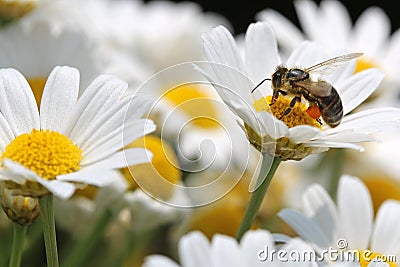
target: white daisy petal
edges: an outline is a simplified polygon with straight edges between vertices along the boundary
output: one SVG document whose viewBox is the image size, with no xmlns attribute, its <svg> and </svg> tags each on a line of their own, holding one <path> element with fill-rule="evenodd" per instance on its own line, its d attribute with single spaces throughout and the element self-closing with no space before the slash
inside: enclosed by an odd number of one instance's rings
<svg viewBox="0 0 400 267">
<path fill-rule="evenodd" d="M 3 151 L 4 151 L 6 146 L 15 138 L 14 133 L 13 133 L 9 124 L 2 114 L 0 112 L 0 150 Z"/>
<path fill-rule="evenodd" d="M 313 42 L 305 41 L 300 45 L 292 52 L 287 60 L 285 65 L 289 67 L 297 67 L 301 66 L 305 68 L 310 67 L 322 61 L 323 57 L 323 52 L 317 44 Z"/>
<path fill-rule="evenodd" d="M 325 234 L 316 222 L 297 211 L 286 209 L 282 209 L 278 214 L 278 216 L 294 229 L 301 237 L 312 242 L 321 247 L 328 247 L 331 243 L 330 237 L 325 235 Z"/>
<path fill-rule="evenodd" d="M 380 207 L 376 216 L 375 224 L 374 229 L 371 240 L 371 250 L 381 253 L 384 255 L 400 255 L 400 249 L 398 245 L 400 242 L 400 228 L 398 227 L 398 223 L 400 219 L 400 202 L 392 200 L 386 200 Z"/>
<path fill-rule="evenodd" d="M 162 255 L 153 255 L 146 257 L 144 260 L 143 267 L 179 267 L 179 265 L 167 257 Z"/>
<path fill-rule="evenodd" d="M 303 30 L 308 36 L 310 39 L 314 40 L 318 40 L 319 35 L 320 37 L 320 33 L 318 30 L 315 26 L 316 25 L 320 25 L 321 21 L 319 21 L 320 17 L 318 15 L 318 11 L 317 13 L 318 8 L 316 3 L 312 1 L 302 1 L 296 0 L 298 1 L 294 1 L 294 4 L 299 21 L 301 23 Z"/>
<path fill-rule="evenodd" d="M 71 118 L 66 129 L 66 132 L 71 139 L 78 143 L 81 139 L 86 137 L 87 132 L 92 131 L 92 125 L 97 125 L 102 118 L 101 114 L 105 113 L 115 106 L 115 102 L 120 99 L 127 88 L 127 84 L 119 79 L 111 75 L 101 75 L 93 81 L 89 87 L 87 88 L 79 99 L 75 108 L 72 112 Z"/>
<path fill-rule="evenodd" d="M 250 25 L 247 30 L 245 37 L 245 44 L 246 72 L 251 80 L 256 84 L 260 82 L 264 79 L 269 77 L 274 71 L 277 65 L 281 64 L 281 60 L 279 56 L 278 49 L 274 34 L 268 24 L 259 22 Z"/>
<path fill-rule="evenodd" d="M 25 78 L 17 70 L 11 69 L 0 69 L 0 110 L 9 124 L 15 136 L 29 132 L 33 129 L 40 129 L 39 114 L 35 99 L 31 89 Z"/>
<path fill-rule="evenodd" d="M 240 242 L 240 250 L 246 266 L 265 266 L 264 262 L 260 261 L 257 256 L 259 251 L 268 248 L 269 251 L 275 248 L 272 236 L 268 231 L 260 229 L 257 230 L 251 230 L 246 232 L 243 236 Z"/>
<path fill-rule="evenodd" d="M 81 166 L 90 166 L 91 168 L 106 169 L 115 169 L 122 168 L 133 165 L 150 162 L 152 158 L 152 153 L 146 149 L 138 148 L 128 148 L 130 149 L 125 149 L 110 156 L 105 157 L 100 153 L 98 158 L 93 157 L 88 161 L 82 161 Z"/>
<path fill-rule="evenodd" d="M 68 67 L 55 67 L 47 79 L 44 89 L 40 107 L 40 119 L 41 129 L 47 129 L 63 133 L 63 128 L 70 112 L 76 103 L 79 91 L 79 72 L 77 69 Z M 62 87 L 63 90 L 56 89 Z"/>
<path fill-rule="evenodd" d="M 363 48 L 363 52 L 367 54 L 376 54 L 389 37 L 390 33 L 391 24 L 389 19 L 381 8 L 375 7 L 370 7 L 363 12 L 357 20 L 354 27 L 355 32 L 354 37 L 356 44 L 356 48 Z M 372 35 L 375 38 L 371 38 Z"/>
<path fill-rule="evenodd" d="M 298 143 L 302 143 L 313 139 L 321 134 L 321 130 L 315 127 L 310 126 L 306 125 L 301 125 L 289 129 L 290 133 L 290 138 L 293 142 Z"/>
<path fill-rule="evenodd" d="M 339 181 L 337 201 L 340 219 L 339 219 L 341 232 L 343 235 L 338 238 L 345 238 L 349 244 L 349 248 L 359 249 L 363 250 L 368 248 L 369 238 L 372 231 L 373 213 L 372 201 L 368 189 L 358 178 L 345 175 Z"/>
<path fill-rule="evenodd" d="M 210 258 L 210 247 L 208 239 L 201 233 L 197 231 L 194 231 L 182 237 L 179 243 L 179 253 L 181 265 L 187 267 L 196 267 L 213 266 Z"/>
<path fill-rule="evenodd" d="M 56 176 L 58 181 L 73 182 L 82 183 L 96 186 L 101 187 L 107 185 L 111 183 L 114 176 L 112 171 L 105 168 L 83 168 L 82 170 L 68 174 Z"/>
<path fill-rule="evenodd" d="M 356 74 L 352 77 L 346 80 L 345 79 L 345 83 L 341 84 L 339 88 L 342 88 L 340 92 L 340 96 L 342 100 L 343 104 L 343 108 L 344 114 L 348 113 L 358 106 L 367 99 L 378 86 L 381 82 L 384 76 L 382 72 L 377 69 L 369 69 L 364 71 L 363 71 Z"/>
<path fill-rule="evenodd" d="M 400 119 L 400 109 L 396 108 L 382 107 L 384 108 L 374 108 L 362 111 L 349 115 L 345 117 L 340 125 L 335 128 L 326 130 L 327 134 L 338 133 L 347 130 L 357 131 L 365 134 L 369 134 L 381 131 L 390 127 L 398 127 L 398 122 Z"/>
<path fill-rule="evenodd" d="M 324 148 L 348 148 L 356 150 L 362 151 L 366 150 L 362 146 L 351 143 L 341 142 L 333 142 L 321 141 L 315 140 L 317 141 L 304 142 L 304 143 L 306 146 Z"/>
<path fill-rule="evenodd" d="M 74 185 L 68 182 L 66 182 L 55 180 L 50 180 L 41 179 L 41 178 L 36 180 L 36 182 L 37 182 L 43 186 L 54 195 L 62 199 L 67 199 L 71 197 L 75 191 L 75 189 L 76 189 Z"/>
<path fill-rule="evenodd" d="M 233 266 L 231 267 L 240 266 L 246 266 L 244 259 L 241 255 L 238 243 L 233 237 L 217 234 L 215 234 L 212 239 L 211 252 L 212 261 L 215 266 Z"/>
<path fill-rule="evenodd" d="M 226 90 L 235 92 L 245 99 L 247 103 L 252 103 L 252 97 L 250 91 L 254 86 L 253 84 L 244 73 L 244 64 L 242 59 L 240 58 L 237 46 L 232 36 L 226 28 L 222 26 L 217 26 L 209 35 L 205 34 L 202 35 L 206 55 L 211 64 L 210 64 L 214 71 L 218 79 L 216 82 L 224 86 Z"/>
<path fill-rule="evenodd" d="M 324 234 L 326 236 L 333 240 L 335 234 L 334 230 L 338 223 L 338 216 L 334 202 L 326 191 L 321 185 L 317 184 L 313 184 L 308 188 L 303 195 L 303 205 L 305 214 L 313 219 L 317 223 Z"/>
<path fill-rule="evenodd" d="M 304 37 L 298 28 L 289 20 L 286 17 L 271 9 L 266 9 L 256 14 L 256 18 L 261 21 L 265 21 L 270 24 L 274 32 L 278 32 L 282 34 L 277 35 L 278 42 L 282 44 L 283 48 L 291 52 L 295 47 L 297 45 L 304 41 Z"/>
</svg>

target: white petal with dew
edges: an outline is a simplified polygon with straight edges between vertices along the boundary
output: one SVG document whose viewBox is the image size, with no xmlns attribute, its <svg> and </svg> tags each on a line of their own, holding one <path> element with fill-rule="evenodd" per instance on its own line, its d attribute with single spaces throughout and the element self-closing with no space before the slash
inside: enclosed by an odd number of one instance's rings
<svg viewBox="0 0 400 267">
<path fill-rule="evenodd" d="M 14 69 L 0 69 L 0 109 L 12 130 L 15 136 L 29 132 L 33 129 L 39 129 L 40 127 L 39 114 L 36 102 L 32 91 L 27 81 L 20 72 Z"/>
<path fill-rule="evenodd" d="M 372 201 L 368 189 L 358 178 L 346 175 L 341 177 L 339 182 L 337 200 L 338 210 L 340 218 L 338 227 L 340 228 L 340 233 L 344 235 L 339 238 L 345 238 L 349 244 L 349 248 L 360 249 L 362 250 L 367 249 L 370 236 L 372 231 L 373 213 Z"/>
<path fill-rule="evenodd" d="M 65 134 L 64 129 L 66 120 L 68 122 L 68 117 L 73 109 L 77 101 L 79 90 L 79 72 L 77 69 L 68 67 L 55 67 L 49 76 L 46 82 L 43 93 L 40 106 L 40 119 L 41 129 L 46 129 L 59 132 Z"/>
</svg>

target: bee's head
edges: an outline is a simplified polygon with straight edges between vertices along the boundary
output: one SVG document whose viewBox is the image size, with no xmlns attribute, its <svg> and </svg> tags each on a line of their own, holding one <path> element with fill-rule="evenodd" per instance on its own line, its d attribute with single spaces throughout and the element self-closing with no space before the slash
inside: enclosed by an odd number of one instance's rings
<svg viewBox="0 0 400 267">
<path fill-rule="evenodd" d="M 279 89 L 282 85 L 283 81 L 281 80 L 284 79 L 285 76 L 288 70 L 287 68 L 280 66 L 279 65 L 274 73 L 273 72 L 272 79 L 272 88 L 275 89 Z"/>
</svg>

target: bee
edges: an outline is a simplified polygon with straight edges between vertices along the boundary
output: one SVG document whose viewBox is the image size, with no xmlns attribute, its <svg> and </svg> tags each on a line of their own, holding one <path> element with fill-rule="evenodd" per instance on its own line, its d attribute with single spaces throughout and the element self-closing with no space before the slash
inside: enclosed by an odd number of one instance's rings
<svg viewBox="0 0 400 267">
<path fill-rule="evenodd" d="M 301 102 L 302 97 L 309 102 L 309 106 L 307 113 L 321 124 L 322 124 L 318 117 L 322 117 L 323 121 L 332 128 L 339 125 L 343 117 L 343 107 L 341 99 L 336 89 L 329 83 L 323 80 L 313 81 L 310 76 L 313 74 L 321 74 L 330 69 L 341 64 L 359 57 L 364 53 L 351 53 L 329 59 L 320 63 L 304 69 L 298 68 L 287 68 L 282 65 L 278 66 L 272 76 L 263 80 L 251 91 L 253 93 L 264 81 L 271 80 L 273 92 L 270 105 L 274 105 L 280 94 L 285 95 L 290 95 L 294 96 L 290 103 L 288 108 L 284 112 L 280 119 L 289 114 L 297 102 Z"/>
</svg>

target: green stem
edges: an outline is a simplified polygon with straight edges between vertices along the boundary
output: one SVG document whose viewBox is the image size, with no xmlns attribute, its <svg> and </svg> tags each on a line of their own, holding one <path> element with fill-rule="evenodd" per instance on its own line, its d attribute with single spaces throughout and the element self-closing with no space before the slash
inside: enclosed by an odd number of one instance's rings
<svg viewBox="0 0 400 267">
<path fill-rule="evenodd" d="M 62 265 L 64 267 L 69 267 L 82 266 L 91 254 L 91 253 L 102 237 L 113 216 L 113 212 L 109 209 L 105 209 L 105 210 L 99 217 L 95 223 L 94 227 L 87 234 L 87 235 L 82 238 L 76 245 L 72 246 L 70 250 L 66 252 Z"/>
<path fill-rule="evenodd" d="M 337 189 L 340 177 L 341 177 L 344 161 L 345 153 L 345 149 L 335 149 L 331 152 L 333 153 L 332 168 L 329 182 L 328 189 L 332 198 L 335 199 L 336 197 Z"/>
<path fill-rule="evenodd" d="M 44 239 L 45 243 L 46 254 L 47 264 L 48 267 L 59 267 L 58 258 L 57 246 L 55 226 L 54 213 L 53 199 L 53 195 L 49 194 L 49 195 L 43 197 L 39 199 L 40 210 L 42 219 L 42 223 Z"/>
<path fill-rule="evenodd" d="M 13 224 L 13 242 L 12 247 L 11 258 L 9 263 L 9 267 L 19 267 L 21 263 L 21 260 L 24 242 L 27 230 L 27 226 L 22 226 L 18 224 L 14 223 Z"/>
<path fill-rule="evenodd" d="M 270 165 L 272 155 L 267 154 L 263 154 L 262 164 L 257 183 L 258 185 L 262 181 L 261 185 L 252 193 L 250 200 L 245 212 L 244 217 L 242 221 L 238 231 L 236 235 L 236 240 L 240 241 L 244 233 L 250 229 L 254 222 L 258 211 L 260 207 L 268 188 L 271 181 L 282 159 L 278 157 L 273 157 L 272 165 Z"/>
</svg>

